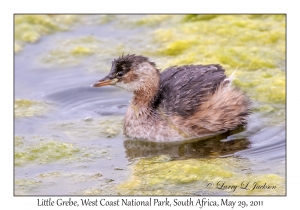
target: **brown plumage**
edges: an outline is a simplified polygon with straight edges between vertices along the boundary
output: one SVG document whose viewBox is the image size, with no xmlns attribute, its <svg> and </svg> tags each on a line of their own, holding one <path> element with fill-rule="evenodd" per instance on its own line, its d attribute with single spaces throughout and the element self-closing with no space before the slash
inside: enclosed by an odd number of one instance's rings
<svg viewBox="0 0 300 210">
<path fill-rule="evenodd" d="M 114 60 L 112 66 L 110 73 L 104 78 L 95 83 L 92 87 L 98 87 L 108 85 L 114 85 L 126 89 L 134 94 L 133 99 L 127 111 L 124 121 L 124 134 L 133 138 L 155 141 L 175 141 L 199 137 L 205 135 L 228 131 L 246 124 L 249 111 L 250 102 L 243 93 L 232 86 L 230 79 L 226 78 L 223 68 L 219 64 L 201 65 L 190 65 L 169 67 L 161 73 L 157 69 L 154 63 L 144 56 L 130 55 L 126 55 Z"/>
</svg>

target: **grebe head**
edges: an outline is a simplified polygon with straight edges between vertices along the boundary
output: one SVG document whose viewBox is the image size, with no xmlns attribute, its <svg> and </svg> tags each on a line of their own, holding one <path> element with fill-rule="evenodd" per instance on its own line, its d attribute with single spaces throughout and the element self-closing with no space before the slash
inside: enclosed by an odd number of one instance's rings
<svg viewBox="0 0 300 210">
<path fill-rule="evenodd" d="M 150 62 L 148 58 L 143 56 L 131 54 L 125 56 L 123 55 L 117 59 L 113 60 L 111 70 L 107 76 L 93 84 L 92 87 L 99 87 L 109 85 L 114 85 L 125 89 L 131 92 L 144 91 L 154 86 L 158 86 L 159 82 L 159 72 L 156 68 L 154 62 Z"/>
</svg>

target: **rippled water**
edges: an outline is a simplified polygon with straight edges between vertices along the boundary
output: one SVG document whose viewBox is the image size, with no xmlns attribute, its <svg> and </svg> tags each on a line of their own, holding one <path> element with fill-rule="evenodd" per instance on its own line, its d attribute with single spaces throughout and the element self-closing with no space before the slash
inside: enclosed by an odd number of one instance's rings
<svg viewBox="0 0 300 210">
<path fill-rule="evenodd" d="M 15 98 L 23 98 L 46 102 L 51 107 L 49 111 L 41 115 L 29 117 L 15 117 L 15 135 L 24 137 L 26 139 L 22 144 L 32 147 L 37 144 L 32 138 L 36 137 L 42 139 L 57 139 L 62 142 L 71 143 L 80 149 L 84 149 L 87 155 L 83 155 L 73 159 L 64 158 L 47 162 L 26 160 L 25 164 L 15 165 L 15 193 L 29 195 L 117 194 L 116 192 L 107 190 L 126 180 L 132 172 L 129 167 L 141 158 L 167 155 L 173 160 L 179 160 L 203 158 L 210 159 L 232 157 L 239 159 L 248 159 L 251 163 L 251 173 L 266 174 L 270 173 L 285 177 L 285 151 L 286 131 L 284 122 L 272 124 L 268 122 L 268 117 L 255 112 L 251 115 L 247 129 L 242 128 L 206 139 L 196 139 L 188 142 L 158 143 L 132 140 L 122 135 L 121 130 L 122 117 L 125 113 L 132 95 L 121 89 L 114 87 L 93 88 L 89 86 L 106 75 L 107 69 L 96 71 L 88 71 L 86 66 L 98 59 L 86 57 L 80 65 L 47 65 L 42 62 L 41 58 L 62 40 L 84 36 L 93 35 L 100 39 L 117 39 L 124 40 L 124 37 L 136 36 L 141 33 L 141 29 L 121 29 L 109 24 L 78 26 L 72 30 L 64 32 L 58 32 L 41 38 L 38 42 L 26 45 L 23 50 L 15 55 Z M 105 131 L 98 131 L 98 124 L 108 119 L 108 124 L 103 124 Z M 109 61 L 99 59 L 97 62 L 105 62 L 109 69 Z M 50 154 L 41 152 L 41 156 Z M 214 194 L 221 194 L 217 190 Z M 116 124 L 117 130 L 113 128 Z"/>
</svg>

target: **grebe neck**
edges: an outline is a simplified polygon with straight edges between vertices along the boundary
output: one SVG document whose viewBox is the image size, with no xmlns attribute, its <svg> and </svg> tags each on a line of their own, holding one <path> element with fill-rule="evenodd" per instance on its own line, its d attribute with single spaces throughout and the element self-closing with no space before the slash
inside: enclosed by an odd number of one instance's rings
<svg viewBox="0 0 300 210">
<path fill-rule="evenodd" d="M 159 78 L 157 78 L 157 82 L 147 86 L 149 87 L 141 89 L 133 92 L 134 94 L 131 104 L 140 108 L 149 108 L 155 99 L 158 93 L 159 85 Z"/>
<path fill-rule="evenodd" d="M 158 70 L 152 65 L 148 63 L 144 63 L 140 65 L 139 65 L 138 69 L 136 73 L 139 79 L 138 78 L 139 85 L 133 91 L 134 97 L 133 95 L 132 104 L 134 105 L 141 108 L 145 108 L 149 107 L 154 100 L 157 95 L 159 90 L 160 78 L 160 74 Z"/>
</svg>

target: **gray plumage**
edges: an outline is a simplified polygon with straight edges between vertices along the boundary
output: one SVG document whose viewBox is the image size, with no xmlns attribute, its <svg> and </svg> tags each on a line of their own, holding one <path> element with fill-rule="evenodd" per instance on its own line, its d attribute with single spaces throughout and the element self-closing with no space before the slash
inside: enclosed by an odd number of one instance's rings
<svg viewBox="0 0 300 210">
<path fill-rule="evenodd" d="M 168 113 L 178 114 L 182 116 L 188 116 L 194 113 L 199 108 L 202 103 L 208 99 L 208 96 L 212 95 L 220 84 L 226 77 L 224 73 L 224 69 L 220 65 L 216 64 L 212 64 L 210 65 L 190 65 L 169 67 L 160 74 L 160 84 L 157 98 L 155 102 L 154 101 L 155 106 L 159 105 L 161 107 Z"/>
</svg>

